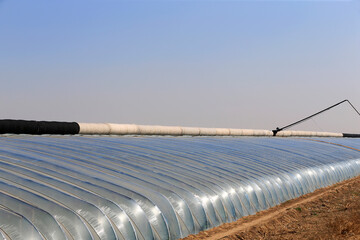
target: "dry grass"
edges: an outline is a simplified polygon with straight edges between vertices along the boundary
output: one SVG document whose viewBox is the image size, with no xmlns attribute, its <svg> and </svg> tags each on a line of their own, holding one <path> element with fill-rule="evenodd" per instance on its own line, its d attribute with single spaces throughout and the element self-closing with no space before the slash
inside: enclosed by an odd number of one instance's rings
<svg viewBox="0 0 360 240">
<path fill-rule="evenodd" d="M 352 236 L 356 236 L 356 235 L 360 236 L 360 206 L 357 206 L 357 210 L 356 210 L 350 206 L 345 208 L 343 211 L 347 211 L 347 213 L 338 215 L 334 214 L 335 216 L 331 218 L 328 224 L 327 225 L 328 230 L 329 228 L 329 233 L 328 235 L 336 239 L 341 239 L 339 238 L 347 235 Z"/>
</svg>

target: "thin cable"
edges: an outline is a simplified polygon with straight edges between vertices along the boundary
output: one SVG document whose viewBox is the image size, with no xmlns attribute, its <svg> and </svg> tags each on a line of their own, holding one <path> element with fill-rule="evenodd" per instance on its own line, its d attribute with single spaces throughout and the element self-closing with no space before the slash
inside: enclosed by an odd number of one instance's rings
<svg viewBox="0 0 360 240">
<path fill-rule="evenodd" d="M 309 116 L 298 121 L 281 128 L 278 128 L 278 127 L 274 130 L 272 130 L 273 134 L 273 136 L 276 136 L 277 133 L 285 129 L 289 128 L 305 121 L 310 119 L 315 116 L 320 114 L 333 108 L 345 102 L 348 102 L 352 108 L 356 111 L 359 116 L 360 116 L 360 112 L 353 106 L 349 100 L 346 99 L 333 105 L 316 113 Z"/>
</svg>

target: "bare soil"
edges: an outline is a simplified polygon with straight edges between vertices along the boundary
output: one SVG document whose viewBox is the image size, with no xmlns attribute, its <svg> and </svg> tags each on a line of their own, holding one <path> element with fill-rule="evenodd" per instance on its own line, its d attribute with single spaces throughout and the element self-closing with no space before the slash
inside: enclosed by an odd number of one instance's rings
<svg viewBox="0 0 360 240">
<path fill-rule="evenodd" d="M 203 231 L 196 235 L 191 235 L 185 238 L 186 240 L 203 239 L 213 240 L 216 239 L 239 239 L 243 240 L 264 239 L 292 239 L 296 240 L 301 239 L 327 240 L 338 239 L 360 240 L 360 176 L 337 184 L 332 186 L 320 189 L 267 210 L 263 211 L 251 216 L 244 217 L 235 222 L 227 223 L 209 230 Z"/>
</svg>

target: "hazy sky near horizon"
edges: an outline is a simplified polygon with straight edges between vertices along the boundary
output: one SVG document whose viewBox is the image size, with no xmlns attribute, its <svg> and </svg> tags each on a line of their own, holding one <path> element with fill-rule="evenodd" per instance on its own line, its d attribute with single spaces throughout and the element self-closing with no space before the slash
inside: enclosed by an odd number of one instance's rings
<svg viewBox="0 0 360 240">
<path fill-rule="evenodd" d="M 1 118 L 93 122 L 103 122 L 191 126 L 271 129 L 281 127 L 344 99 L 348 99 L 360 110 L 360 1 L 177 1 L 66 0 L 56 1 L 41 0 L 25 1 L 0 0 L 0 106 Z M 360 132 L 360 117 L 346 104 L 294 129 L 348 132 Z"/>
</svg>

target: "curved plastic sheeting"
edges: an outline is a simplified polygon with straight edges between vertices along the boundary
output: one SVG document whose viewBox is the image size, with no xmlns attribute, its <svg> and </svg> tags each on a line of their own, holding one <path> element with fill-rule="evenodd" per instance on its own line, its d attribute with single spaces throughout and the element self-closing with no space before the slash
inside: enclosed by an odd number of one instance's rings
<svg viewBox="0 0 360 240">
<path fill-rule="evenodd" d="M 29 220 L 18 214 L 8 209 L 3 209 L 5 208 L 0 207 L 0 233 L 3 239 L 13 239 L 18 240 L 27 239 L 42 240 L 44 239 L 37 230 L 34 226 Z"/>
<path fill-rule="evenodd" d="M 0 237 L 6 239 L 48 239 L 176 239 L 255 213 L 317 189 L 356 176 L 360 174 L 360 139 L 330 138 L 315 138 L 219 137 L 122 137 L 100 136 L 50 136 L 4 135 L 0 137 Z M 208 130 L 210 134 L 231 134 L 229 129 Z"/>
</svg>

